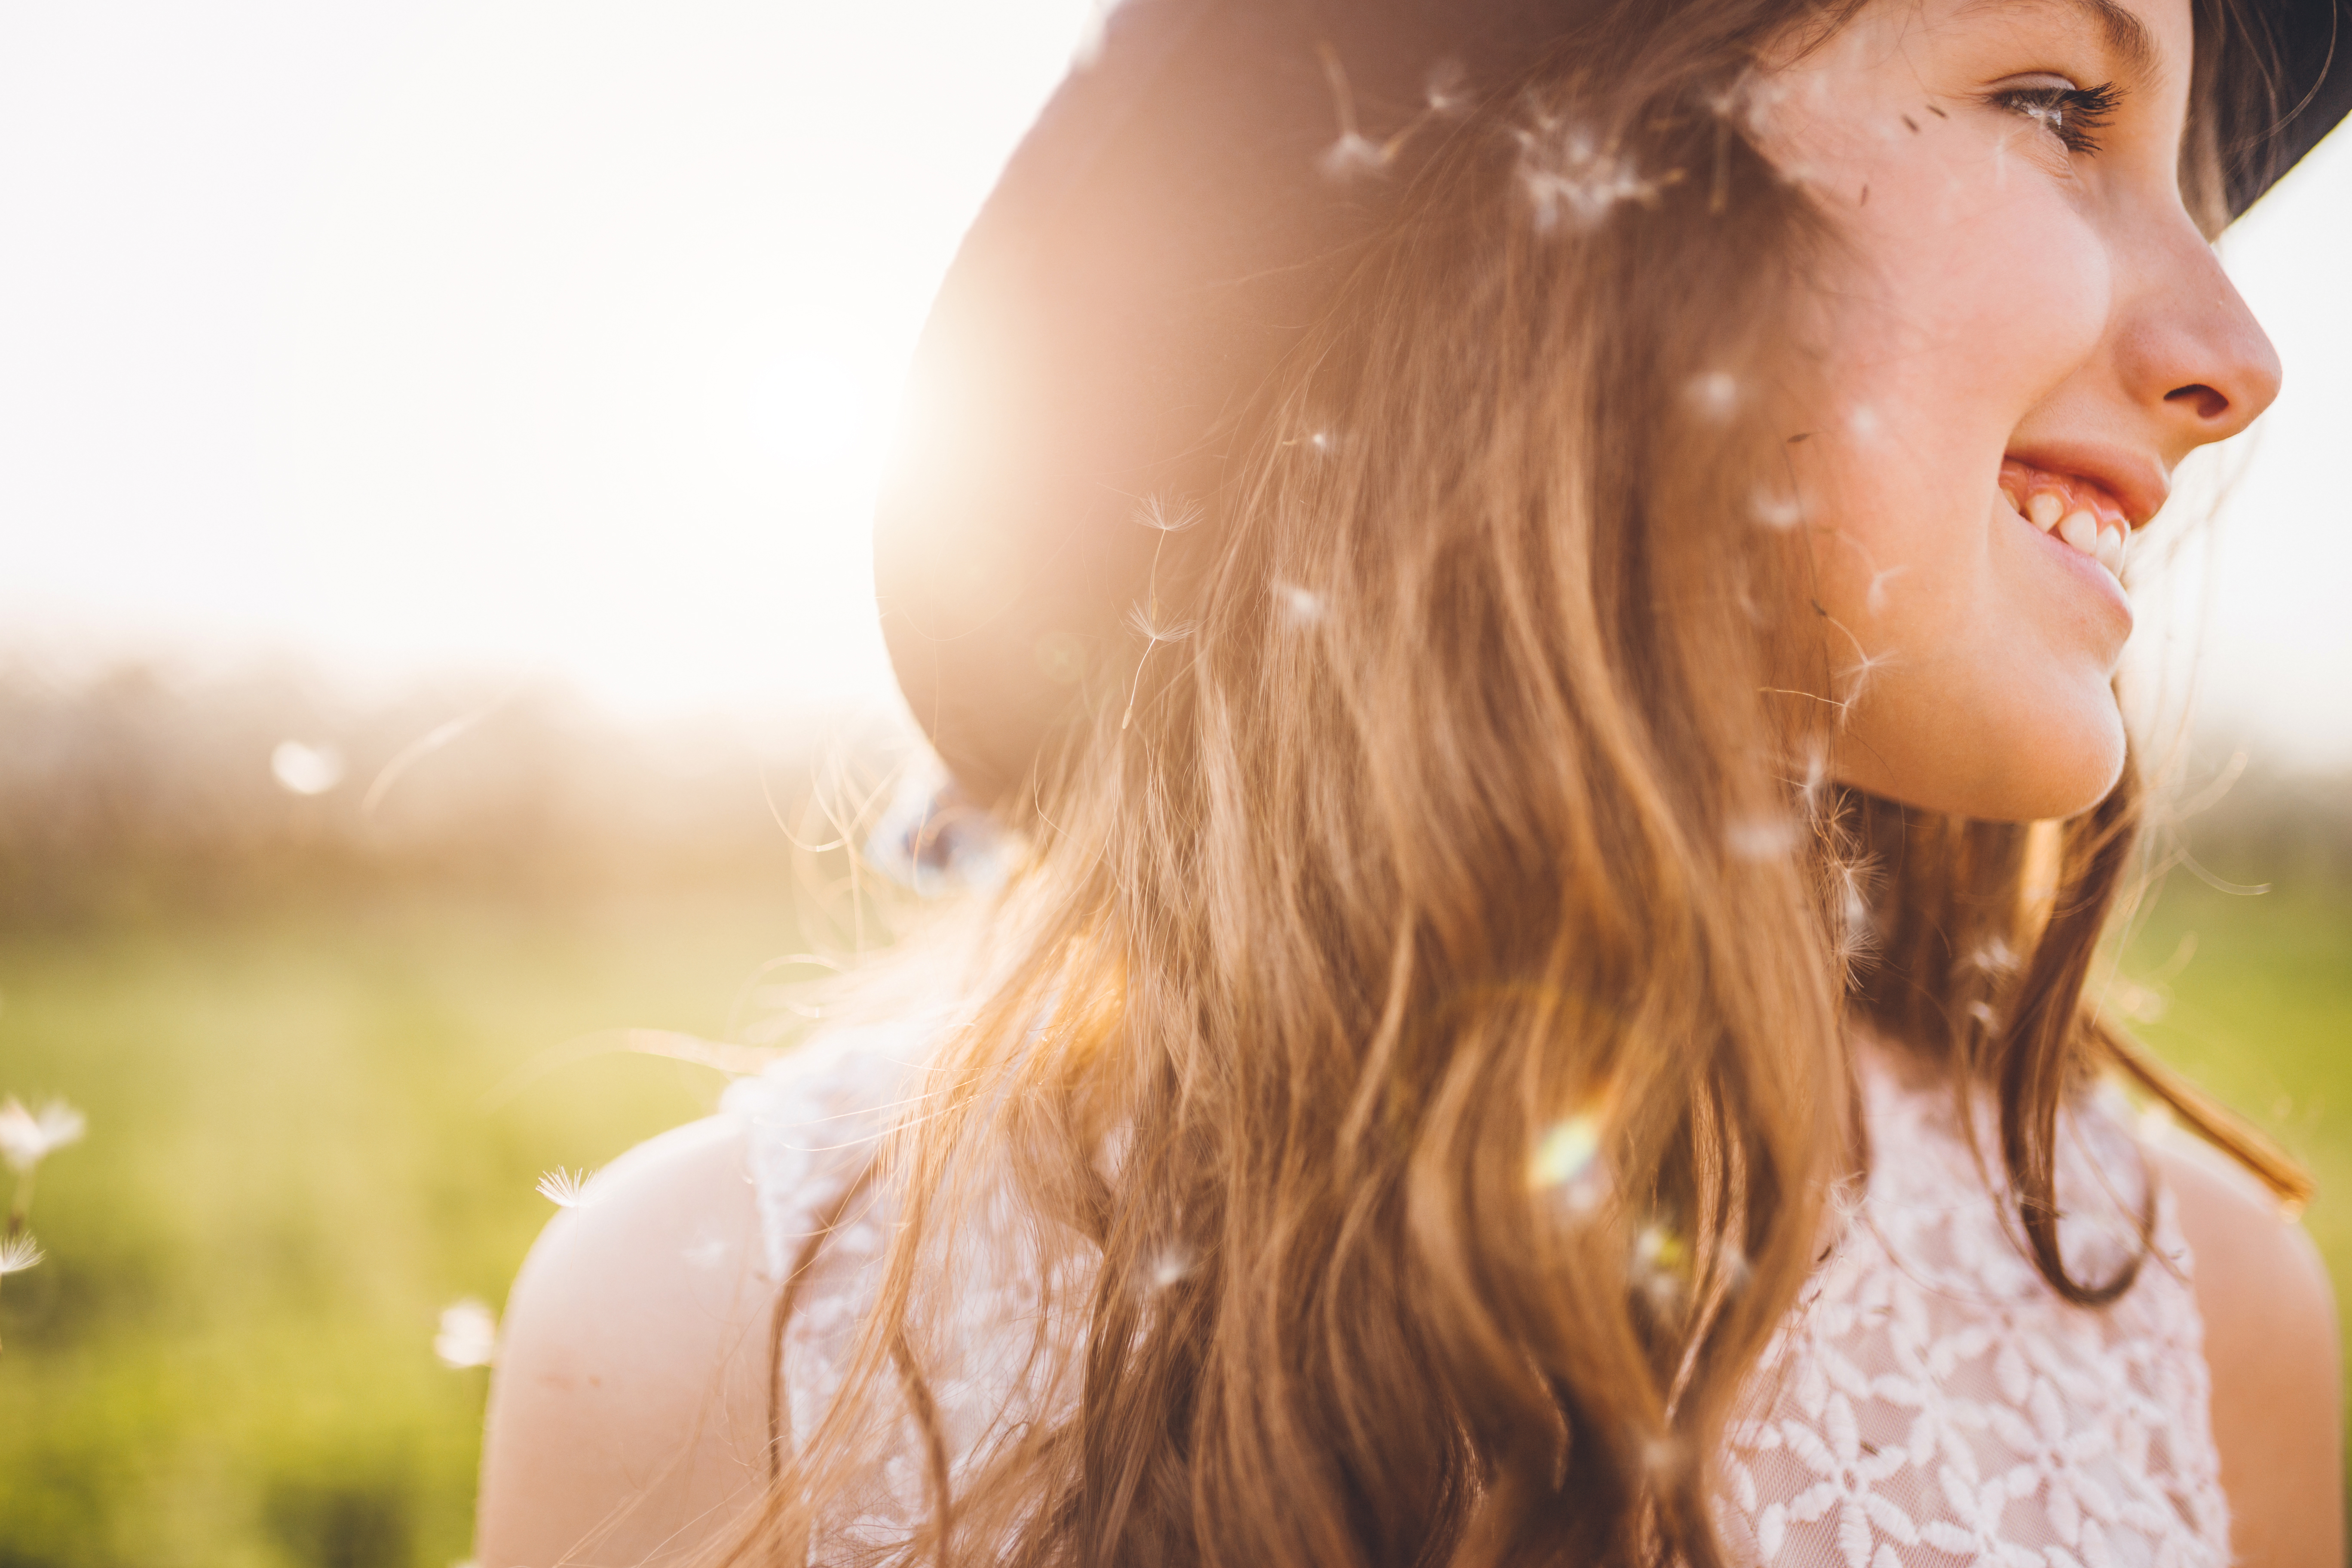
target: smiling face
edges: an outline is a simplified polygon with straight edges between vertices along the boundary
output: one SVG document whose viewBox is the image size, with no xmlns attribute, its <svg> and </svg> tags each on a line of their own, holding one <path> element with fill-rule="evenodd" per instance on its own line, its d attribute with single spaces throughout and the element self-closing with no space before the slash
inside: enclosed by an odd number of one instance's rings
<svg viewBox="0 0 2352 1568">
<path fill-rule="evenodd" d="M 1790 451 L 1815 561 L 1814 605 L 1828 623 L 1829 668 L 1792 677 L 1845 705 L 1832 770 L 1843 782 L 1927 809 L 2011 821 L 2072 815 L 2097 802 L 2122 768 L 2125 731 L 2110 683 L 2131 626 L 2126 541 L 2157 511 L 2185 454 L 2241 430 L 2275 397 L 2279 364 L 2184 204 L 2178 174 L 2190 78 L 2191 25 L 2188 0 L 1877 0 L 1831 38 L 1761 73 L 1752 111 L 1766 153 L 1828 211 L 1842 242 L 1822 283 L 1823 376 Z"/>
</svg>

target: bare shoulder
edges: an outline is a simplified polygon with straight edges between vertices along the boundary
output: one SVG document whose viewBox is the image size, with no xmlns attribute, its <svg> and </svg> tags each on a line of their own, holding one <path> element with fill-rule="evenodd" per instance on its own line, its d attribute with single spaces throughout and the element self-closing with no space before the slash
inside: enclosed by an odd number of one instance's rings
<svg viewBox="0 0 2352 1568">
<path fill-rule="evenodd" d="M 2182 1233 L 2189 1245 L 2212 1381 L 2212 1423 L 2232 1518 L 2233 1560 L 2246 1568 L 2294 1568 L 2343 1563 L 2338 1331 L 2333 1293 L 2325 1267 L 2309 1237 L 2257 1182 L 2215 1152 L 2183 1136 L 2168 1138 L 2152 1152 L 2176 1199 Z"/>
<path fill-rule="evenodd" d="M 560 1563 L 656 1563 L 681 1561 L 708 1543 L 755 1499 L 764 1479 L 767 1386 L 766 1326 L 774 1289 L 761 1275 L 758 1218 L 740 1122 L 715 1118 L 677 1130 L 635 1149 L 598 1177 L 585 1204 L 557 1215 L 532 1249 L 509 1296 L 486 1435 L 477 1553 L 487 1568 L 553 1568 Z"/>
</svg>

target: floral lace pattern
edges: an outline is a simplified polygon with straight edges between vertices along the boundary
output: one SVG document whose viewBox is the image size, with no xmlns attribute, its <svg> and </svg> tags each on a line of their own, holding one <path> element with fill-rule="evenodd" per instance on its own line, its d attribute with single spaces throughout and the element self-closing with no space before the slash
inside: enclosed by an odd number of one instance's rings
<svg viewBox="0 0 2352 1568">
<path fill-rule="evenodd" d="M 2130 1291 L 2104 1310 L 2075 1308 L 2055 1293 L 2022 1253 L 2003 1203 L 1986 1188 L 1983 1170 L 1999 1168 L 1990 1145 L 1975 1156 L 1943 1091 L 1906 1087 L 1883 1067 L 1864 1076 L 1874 1160 L 1865 1196 L 1761 1363 L 1724 1456 L 1720 1521 L 1734 1552 L 1781 1568 L 2221 1568 L 2228 1561 L 2227 1516 L 2208 1418 L 2210 1391 L 2188 1255 L 2168 1192 L 2157 1190 L 2155 1247 Z M 2076 1279 L 2103 1280 L 2133 1254 L 2146 1182 L 2136 1148 L 2115 1112 L 2096 1105 L 2064 1120 L 2059 1173 L 2062 1247 Z"/>
<path fill-rule="evenodd" d="M 1874 1161 L 1866 1188 L 1843 1216 L 1838 1241 L 1760 1362 L 1721 1458 L 1717 1520 L 1735 1562 L 1798 1568 L 2226 1568 L 2229 1526 L 2208 1419 L 2209 1383 L 2187 1252 L 2167 1192 L 2156 1192 L 2156 1246 L 2131 1289 L 2105 1309 L 2077 1309 L 2056 1295 L 2026 1258 L 1983 1172 L 1999 1168 L 1988 1147 L 1973 1151 L 1943 1089 L 1908 1086 L 1881 1065 L 1864 1074 Z M 779 1279 L 796 1265 L 807 1239 L 850 1200 L 806 1279 L 783 1345 L 783 1376 L 794 1433 L 804 1439 L 834 1394 L 858 1321 L 875 1289 L 889 1218 L 881 1197 L 851 1194 L 866 1149 L 905 1099 L 918 1065 L 900 1033 L 836 1035 L 730 1089 L 727 1110 L 745 1119 L 769 1266 Z M 1010 1215 L 998 1237 L 966 1238 L 931 1382 L 958 1470 L 1015 1422 L 1065 1404 L 1067 1380 L 1032 1354 L 1068 1370 L 1080 1339 L 1076 1325 L 1039 1327 L 1038 1290 Z M 2102 1279 L 2135 1249 L 2147 1176 L 2120 1116 L 2096 1104 L 2065 1118 L 2059 1177 L 2063 1247 L 2077 1279 Z M 909 1424 L 891 1445 L 843 1533 L 871 1546 L 902 1531 L 926 1507 L 919 1439 Z"/>
</svg>

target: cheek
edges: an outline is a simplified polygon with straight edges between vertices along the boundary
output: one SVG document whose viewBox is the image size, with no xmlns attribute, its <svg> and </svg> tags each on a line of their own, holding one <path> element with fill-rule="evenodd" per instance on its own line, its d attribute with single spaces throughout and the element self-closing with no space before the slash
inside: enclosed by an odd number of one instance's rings
<svg viewBox="0 0 2352 1568">
<path fill-rule="evenodd" d="M 1919 451 L 1941 451 L 1966 444 L 2003 446 L 2026 413 L 2095 356 L 2110 310 L 2109 259 L 2095 232 L 2041 173 L 2019 167 L 1998 178 L 1964 179 L 1966 171 L 1879 162 L 1871 202 L 1850 216 L 1852 286 L 1832 328 L 1832 391 L 1873 409 L 1879 426 L 1896 430 Z"/>
<path fill-rule="evenodd" d="M 2105 676 L 2113 658 L 2105 631 L 2080 628 L 1998 497 L 2000 460 L 2029 413 L 2095 359 L 2108 310 L 2109 272 L 2104 248 L 2041 175 L 2039 189 L 1961 195 L 1953 181 L 1874 186 L 1870 204 L 1851 215 L 1853 282 L 1840 295 L 1824 363 L 1822 439 L 1800 446 L 1808 489 L 1819 500 L 1812 539 L 1820 610 L 1831 620 L 1832 696 L 1851 703 L 1849 742 L 1886 771 L 1852 782 L 1962 815 L 2010 816 L 2078 808 L 2110 781 L 2119 733 Z"/>
</svg>

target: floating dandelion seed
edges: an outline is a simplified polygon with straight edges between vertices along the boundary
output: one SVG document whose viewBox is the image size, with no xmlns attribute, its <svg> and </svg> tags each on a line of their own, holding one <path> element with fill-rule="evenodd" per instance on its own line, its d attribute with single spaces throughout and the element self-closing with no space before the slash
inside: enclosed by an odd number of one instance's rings
<svg viewBox="0 0 2352 1568">
<path fill-rule="evenodd" d="M 1872 676 L 1894 664 L 1896 658 L 1892 651 L 1868 652 L 1861 650 L 1857 644 L 1857 660 L 1842 673 L 1848 683 L 1846 693 L 1840 705 L 1848 710 L 1860 701 Z"/>
<path fill-rule="evenodd" d="M 1139 604 L 1131 608 L 1127 623 L 1148 639 L 1145 649 L 1139 661 L 1128 704 L 1120 726 L 1122 731 L 1129 726 L 1139 693 L 1140 677 L 1151 653 L 1160 644 L 1180 641 L 1190 635 L 1193 628 L 1192 621 L 1162 621 L 1150 608 Z"/>
<path fill-rule="evenodd" d="M 1818 741 L 1811 741 L 1805 747 L 1803 770 L 1799 784 L 1800 799 L 1808 821 L 1819 823 L 1827 785 L 1827 759 L 1825 750 Z"/>
<path fill-rule="evenodd" d="M 1831 868 L 1833 883 L 1833 958 L 1843 965 L 1852 965 L 1868 957 L 1874 948 L 1876 935 L 1874 912 L 1868 894 L 1872 879 L 1870 868 L 1864 861 L 1840 862 Z"/>
<path fill-rule="evenodd" d="M 1643 1444 L 1642 1458 L 1643 1466 L 1653 1476 L 1662 1476 L 1673 1473 L 1681 1464 L 1682 1453 L 1680 1446 L 1671 1438 L 1654 1437 Z"/>
<path fill-rule="evenodd" d="M 538 1193 L 560 1207 L 574 1209 L 583 1206 L 590 1197 L 596 1173 L 583 1169 L 576 1173 L 559 1167 L 543 1174 L 534 1188 Z"/>
<path fill-rule="evenodd" d="M 1759 488 L 1751 497 L 1751 510 L 1757 521 L 1766 526 L 1783 531 L 1792 529 L 1803 521 L 1805 510 L 1801 498 Z"/>
<path fill-rule="evenodd" d="M 2006 941 L 1997 935 L 1987 939 L 1972 949 L 1964 962 L 1967 967 L 1982 973 L 1994 974 L 2007 973 L 2015 968 L 2018 963 L 2017 954 Z"/>
<path fill-rule="evenodd" d="M 1336 52 L 1326 44 L 1318 47 L 1340 133 L 1335 142 L 1318 159 L 1318 167 L 1327 177 L 1344 179 L 1362 174 L 1377 172 L 1386 164 L 1390 150 L 1361 135 L 1345 69 Z"/>
<path fill-rule="evenodd" d="M 1693 378 L 1686 391 L 1691 403 L 1703 417 L 1719 423 L 1728 418 L 1738 405 L 1739 390 L 1737 379 L 1727 372 L 1717 370 L 1705 373 Z"/>
<path fill-rule="evenodd" d="M 1969 1003 L 1966 1010 L 1967 1016 L 1990 1034 L 1997 1032 L 1999 1027 L 1999 1019 L 1994 1008 L 1982 999 Z"/>
<path fill-rule="evenodd" d="M 1139 504 L 1135 515 L 1135 521 L 1163 534 L 1187 530 L 1202 521 L 1205 511 L 1199 502 L 1190 499 L 1167 497 L 1154 494 L 1144 498 Z"/>
<path fill-rule="evenodd" d="M 1286 622 L 1296 627 L 1319 623 L 1325 616 L 1326 605 L 1322 596 L 1311 590 L 1297 584 L 1277 581 L 1273 587 Z"/>
<path fill-rule="evenodd" d="M 1872 576 L 1865 596 L 1866 608 L 1873 616 L 1883 616 L 1886 606 L 1885 584 L 1909 569 L 1906 563 L 1878 570 Z"/>
<path fill-rule="evenodd" d="M 1778 816 L 1748 818 L 1733 823 L 1727 831 L 1727 847 L 1736 858 L 1753 863 L 1780 858 L 1794 851 L 1800 840 L 1796 824 Z"/>
<path fill-rule="evenodd" d="M 277 783 L 287 791 L 297 795 L 312 796 L 328 793 L 342 781 L 346 763 L 340 750 L 331 744 L 313 746 L 291 739 L 278 742 L 270 754 L 270 771 Z"/>
<path fill-rule="evenodd" d="M 1736 1243 L 1727 1242 L 1718 1249 L 1717 1257 L 1717 1274 L 1726 1289 L 1736 1290 L 1744 1287 L 1751 1277 L 1751 1266 L 1745 1253 Z"/>
<path fill-rule="evenodd" d="M 51 1100 L 35 1114 L 13 1096 L 0 1105 L 0 1160 L 19 1175 L 30 1173 L 50 1152 L 79 1141 L 87 1130 L 84 1115 L 60 1100 Z"/>
<path fill-rule="evenodd" d="M 489 1365 L 494 1361 L 498 1324 L 494 1313 L 479 1300 L 468 1298 L 458 1300 L 442 1310 L 433 1343 L 434 1353 L 446 1367 L 460 1369 Z"/>
<path fill-rule="evenodd" d="M 1151 1262 L 1146 1275 L 1149 1289 L 1154 1293 L 1169 1289 L 1182 1281 L 1192 1272 L 1192 1260 L 1189 1252 L 1180 1246 L 1171 1246 L 1162 1249 Z"/>
<path fill-rule="evenodd" d="M 1433 66 L 1424 80 L 1424 99 L 1429 110 L 1439 115 L 1450 114 L 1466 107 L 1469 102 L 1467 70 L 1459 59 L 1444 58 Z"/>
<path fill-rule="evenodd" d="M 1535 126 L 1516 132 L 1521 153 L 1519 178 L 1533 210 L 1538 233 L 1551 233 L 1565 224 L 1580 230 L 1596 226 L 1619 205 L 1629 201 L 1654 208 L 1663 191 L 1680 178 L 1680 170 L 1654 179 L 1643 178 L 1632 160 L 1597 143 L 1586 130 L 1556 121 L 1539 120 Z"/>
<path fill-rule="evenodd" d="M 45 1259 L 46 1254 L 29 1232 L 19 1231 L 0 1238 L 0 1277 L 19 1273 L 37 1266 Z"/>
<path fill-rule="evenodd" d="M 1378 173 L 1386 167 L 1390 150 L 1350 130 L 1345 132 L 1322 153 L 1318 162 L 1318 170 L 1328 179 L 1344 180 Z"/>
<path fill-rule="evenodd" d="M 1867 405 L 1857 405 L 1849 412 L 1845 422 L 1848 433 L 1858 441 L 1869 441 L 1876 437 L 1880 429 L 1880 419 L 1875 410 Z"/>
</svg>

